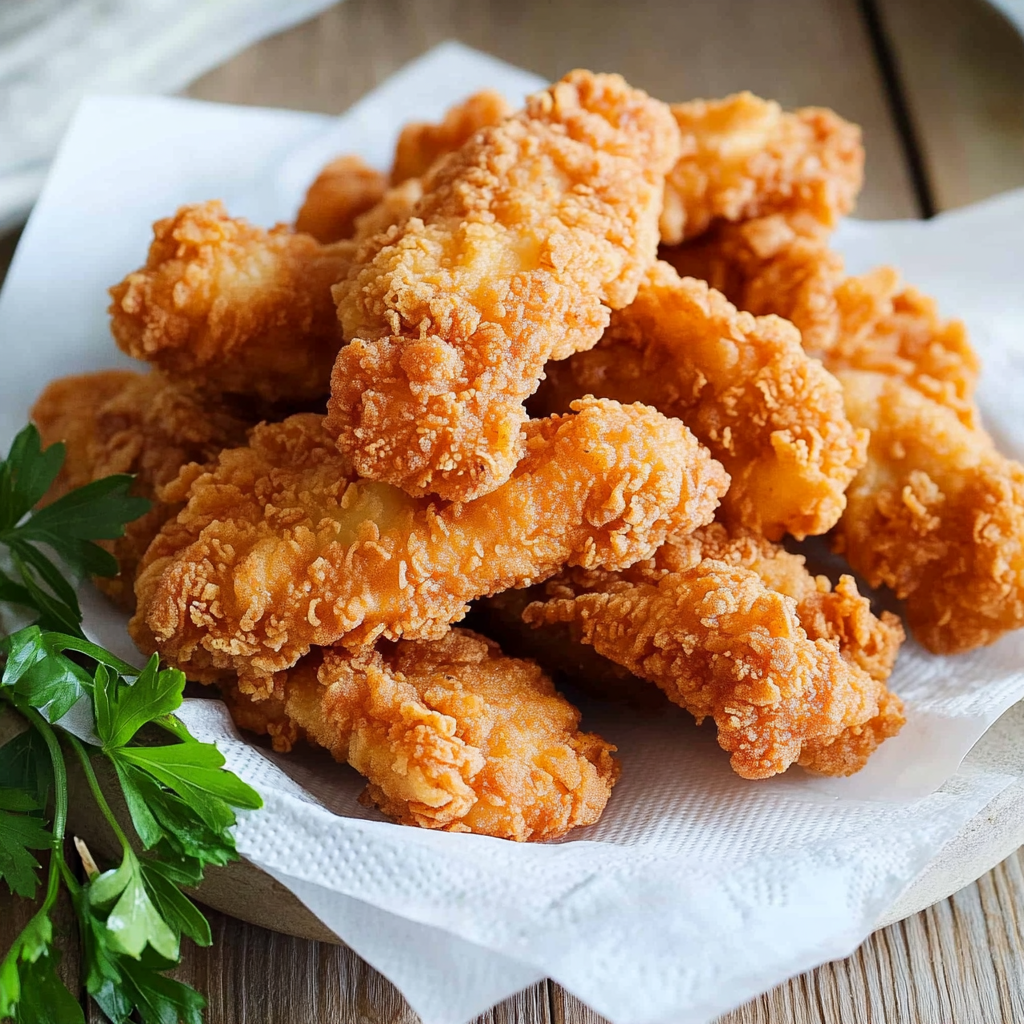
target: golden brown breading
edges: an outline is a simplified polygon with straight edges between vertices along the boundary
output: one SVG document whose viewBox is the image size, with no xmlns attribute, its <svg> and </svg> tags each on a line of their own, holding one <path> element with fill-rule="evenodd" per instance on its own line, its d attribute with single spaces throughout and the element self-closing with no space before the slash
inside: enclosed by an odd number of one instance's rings
<svg viewBox="0 0 1024 1024">
<path fill-rule="evenodd" d="M 800 622 L 796 600 L 772 588 L 758 573 L 739 564 L 706 557 L 688 567 L 666 572 L 660 570 L 656 563 L 616 573 L 597 570 L 564 572 L 547 586 L 548 599 L 528 606 L 523 617 L 530 624 L 571 623 L 578 638 L 641 678 L 655 682 L 673 702 L 689 710 L 699 721 L 710 715 L 716 723 L 720 745 L 732 754 L 733 769 L 746 779 L 766 778 L 799 763 L 814 770 L 848 774 L 862 767 L 873 734 L 880 740 L 903 724 L 897 705 L 889 701 L 885 684 L 840 652 L 840 644 L 827 638 L 811 639 Z"/>
<path fill-rule="evenodd" d="M 209 390 L 256 395 L 267 401 L 307 400 L 327 394 L 333 361 L 342 342 L 330 289 L 348 270 L 354 247 L 349 241 L 322 247 L 315 239 L 280 226 L 268 231 L 227 216 L 220 201 L 182 207 L 175 216 L 156 222 L 146 265 L 112 288 L 111 329 L 120 348 L 130 355 L 153 363 L 172 377 L 189 379 Z"/>
<path fill-rule="evenodd" d="M 223 452 L 213 471 L 172 484 L 163 493 L 165 500 L 188 500 L 187 508 L 161 532 L 149 551 L 136 585 L 140 607 L 130 627 L 137 643 L 201 680 L 214 680 L 226 670 L 238 672 L 243 691 L 265 691 L 272 673 L 288 668 L 313 645 L 364 646 L 378 637 L 432 639 L 442 635 L 476 597 L 543 579 L 567 564 L 621 567 L 648 556 L 670 535 L 687 532 L 710 520 L 729 479 L 681 423 L 647 408 L 591 399 L 577 404 L 576 414 L 529 422 L 524 431 L 525 455 L 508 484 L 475 502 L 447 504 L 412 498 L 390 485 L 356 479 L 347 460 L 334 449 L 321 416 L 305 415 L 254 429 L 249 447 Z"/>
<path fill-rule="evenodd" d="M 657 262 L 648 273 L 633 304 L 613 315 L 611 325 L 596 348 L 547 367 L 548 379 L 535 400 L 536 409 L 547 412 L 562 410 L 571 399 L 587 393 L 627 402 L 640 401 L 683 420 L 728 470 L 733 481 L 722 504 L 726 519 L 777 539 L 787 532 L 799 538 L 825 532 L 836 523 L 845 505 L 844 491 L 863 461 L 866 433 L 854 430 L 844 414 L 841 389 L 833 377 L 803 351 L 797 330 L 777 317 L 756 318 L 738 311 L 719 293 L 692 278 L 681 279 L 667 263 Z"/>
<path fill-rule="evenodd" d="M 296 217 L 295 231 L 310 235 L 323 245 L 352 237 L 357 219 L 380 202 L 387 188 L 387 179 L 382 173 L 370 167 L 359 156 L 345 155 L 333 160 L 324 167 L 307 191 L 304 201 Z"/>
<path fill-rule="evenodd" d="M 1006 631 L 1024 627 L 1024 467 L 998 453 L 988 435 L 961 422 L 956 410 L 929 398 L 897 377 L 862 371 L 839 372 L 851 418 L 872 430 L 867 462 L 848 491 L 848 508 L 836 531 L 837 548 L 872 586 L 886 585 L 907 601 L 907 618 L 915 637 L 934 653 L 951 654 L 993 642 Z"/>
<path fill-rule="evenodd" d="M 116 557 L 121 571 L 117 577 L 95 579 L 100 588 L 125 608 L 134 607 L 134 580 L 139 561 L 164 522 L 181 507 L 156 500 L 156 490 L 176 477 L 185 463 L 210 461 L 222 448 L 243 443 L 255 417 L 242 407 L 234 407 L 215 396 L 206 395 L 188 383 L 171 381 L 155 370 L 146 374 L 123 370 L 110 370 L 61 378 L 50 383 L 38 398 L 30 414 L 46 446 L 62 440 L 66 445 L 65 463 L 44 502 L 55 500 L 69 490 L 112 474 L 135 474 L 132 492 L 155 502 L 148 513 L 127 525 L 124 537 L 99 543 Z"/>
<path fill-rule="evenodd" d="M 378 649 L 354 654 L 331 651 L 308 655 L 295 668 L 275 679 L 274 698 L 257 702 L 228 686 L 228 706 L 239 726 L 272 734 L 276 749 L 287 751 L 300 735 L 328 749 L 336 759 L 351 764 L 369 780 L 363 799 L 403 824 L 525 841 L 552 839 L 599 820 L 619 772 L 611 746 L 596 735 L 578 731 L 580 715 L 534 663 L 506 657 L 494 643 L 468 631 L 453 629 L 440 640 L 383 642 Z"/>
<path fill-rule="evenodd" d="M 827 109 L 805 108 L 788 114 L 777 104 L 744 92 L 716 101 L 697 100 L 672 106 L 683 140 L 682 156 L 667 178 L 664 208 L 661 217 L 661 240 L 670 246 L 699 235 L 717 220 L 738 221 L 779 212 L 807 212 L 823 225 L 834 226 L 839 217 L 851 211 L 862 183 L 864 155 L 859 128 Z"/>
<path fill-rule="evenodd" d="M 409 220 L 363 245 L 346 281 L 333 289 L 348 343 L 339 354 L 332 379 L 328 424 L 362 476 L 395 484 L 416 495 L 433 493 L 459 501 L 489 493 L 507 479 L 522 453 L 520 428 L 526 417 L 522 403 L 536 388 L 546 362 L 594 345 L 607 324 L 610 310 L 630 303 L 655 250 L 663 177 L 678 153 L 678 133 L 668 108 L 629 86 L 618 76 L 573 72 L 555 86 L 530 98 L 524 111 L 498 126 L 484 129 L 427 175 L 424 194 Z"/>
<path fill-rule="evenodd" d="M 398 185 L 409 179 L 422 177 L 443 156 L 458 149 L 481 128 L 499 124 L 512 114 L 512 110 L 502 95 L 492 90 L 481 90 L 447 111 L 440 124 L 418 122 L 405 125 L 398 138 L 390 180 L 392 185 Z"/>
</svg>

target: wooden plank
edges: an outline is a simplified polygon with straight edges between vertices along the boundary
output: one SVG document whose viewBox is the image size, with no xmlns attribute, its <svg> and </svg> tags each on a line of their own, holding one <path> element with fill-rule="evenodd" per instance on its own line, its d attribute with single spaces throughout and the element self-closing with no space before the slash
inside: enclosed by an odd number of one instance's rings
<svg viewBox="0 0 1024 1024">
<path fill-rule="evenodd" d="M 745 88 L 777 99 L 786 106 L 827 105 L 863 126 L 868 154 L 867 182 L 858 213 L 868 217 L 916 216 L 919 211 L 857 0 L 789 0 L 784 4 L 752 4 L 745 0 L 721 0 L 715 3 L 666 4 L 661 0 L 582 0 L 568 5 L 544 0 L 348 0 L 316 19 L 260 43 L 190 86 L 187 94 L 205 99 L 338 112 L 431 45 L 452 37 L 552 79 L 576 66 L 619 71 L 634 83 L 667 100 L 720 95 Z"/>
<path fill-rule="evenodd" d="M 397 989 L 347 947 L 296 939 L 247 924 L 207 908 L 202 908 L 211 923 L 213 946 L 204 949 L 183 941 L 181 965 L 173 975 L 204 993 L 208 1001 L 207 1024 L 364 1024 L 418 1024 L 419 1019 Z M 549 1024 L 547 983 L 542 983 L 508 1000 L 483 1015 L 473 1024 Z M 103 1024 L 103 1017 L 95 1008 L 91 1009 L 90 1024 Z"/>
<path fill-rule="evenodd" d="M 960 206 L 1024 184 L 1024 39 L 997 10 L 978 0 L 875 0 L 904 94 L 937 210 Z"/>
</svg>

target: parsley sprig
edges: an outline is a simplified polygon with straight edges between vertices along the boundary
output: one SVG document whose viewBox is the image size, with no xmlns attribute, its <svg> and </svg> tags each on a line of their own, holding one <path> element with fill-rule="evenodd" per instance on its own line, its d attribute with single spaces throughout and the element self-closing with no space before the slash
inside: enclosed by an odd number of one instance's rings
<svg viewBox="0 0 1024 1024">
<path fill-rule="evenodd" d="M 65 571 L 78 575 L 116 573 L 116 561 L 94 541 L 122 536 L 125 524 L 147 510 L 149 503 L 128 494 L 131 477 L 109 477 L 73 491 L 39 511 L 32 510 L 61 470 L 63 446 L 42 449 L 38 433 L 31 426 L 17 435 L 7 459 L 0 462 L 0 545 L 7 547 L 17 577 L 0 571 L 0 599 L 36 613 L 37 622 L 0 639 L 0 715 L 7 707 L 22 716 L 28 728 L 0 748 L 0 876 L 15 895 L 34 899 L 43 883 L 40 854 L 50 851 L 42 903 L 0 963 L 0 1017 L 20 1022 L 85 1023 L 81 1005 L 58 977 L 59 954 L 50 917 L 62 886 L 68 891 L 78 920 L 84 986 L 109 1020 L 121 1024 L 136 1016 L 146 1024 L 200 1024 L 205 1001 L 198 992 L 164 974 L 178 962 L 182 934 L 203 946 L 212 942 L 208 922 L 181 889 L 199 884 L 208 865 L 223 865 L 238 857 L 231 832 L 236 809 L 261 807 L 259 794 L 223 767 L 224 758 L 213 744 L 198 742 L 173 712 L 181 705 L 185 678 L 179 670 L 161 669 L 155 655 L 141 671 L 84 638 L 80 608 Z M 76 839 L 87 877 L 81 882 L 63 855 L 68 805 L 67 756 L 77 761 L 96 804 L 121 846 L 121 863 L 101 872 L 83 843 Z M 108 803 L 93 762 L 107 763 L 116 779 L 142 850 L 136 851 Z M 73 708 L 91 710 L 94 742 L 86 742 L 60 723 Z"/>
</svg>

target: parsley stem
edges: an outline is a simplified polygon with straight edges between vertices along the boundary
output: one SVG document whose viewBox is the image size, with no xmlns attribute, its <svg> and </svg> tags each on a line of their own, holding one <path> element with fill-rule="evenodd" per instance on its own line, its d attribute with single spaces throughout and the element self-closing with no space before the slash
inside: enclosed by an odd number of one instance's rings
<svg viewBox="0 0 1024 1024">
<path fill-rule="evenodd" d="M 36 709 L 15 698 L 12 702 L 19 712 L 23 714 L 44 740 L 50 756 L 54 779 L 53 845 L 50 857 L 46 895 L 38 913 L 46 915 L 56 902 L 61 876 L 67 873 L 63 853 L 63 844 L 68 808 L 68 791 L 65 761 L 56 735 L 52 727 Z"/>
<path fill-rule="evenodd" d="M 95 773 L 92 767 L 89 755 L 84 746 L 74 735 L 67 733 L 66 737 L 78 756 L 94 799 L 121 845 L 123 850 L 127 853 L 131 852 L 131 846 L 112 811 L 100 787 Z"/>
</svg>

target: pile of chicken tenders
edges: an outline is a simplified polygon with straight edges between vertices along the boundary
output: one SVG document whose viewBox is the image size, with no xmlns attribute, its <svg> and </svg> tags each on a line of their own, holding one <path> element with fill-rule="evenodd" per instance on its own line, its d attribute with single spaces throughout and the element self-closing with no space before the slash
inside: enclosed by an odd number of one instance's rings
<svg viewBox="0 0 1024 1024">
<path fill-rule="evenodd" d="M 267 735 L 282 752 L 302 741 L 323 747 L 367 777 L 364 799 L 401 823 L 530 841 L 557 837 L 600 818 L 619 772 L 612 742 L 580 730 L 580 712 L 557 691 L 551 675 L 608 693 L 656 687 L 699 720 L 711 719 L 736 774 L 762 780 L 796 765 L 833 776 L 854 773 L 904 722 L 901 700 L 886 688 L 905 630 L 896 614 L 876 614 L 849 574 L 833 585 L 780 542 L 823 534 L 861 580 L 894 591 L 913 637 L 935 654 L 963 653 L 1024 625 L 1024 468 L 997 452 L 971 399 L 980 366 L 962 329 L 889 267 L 850 277 L 828 240 L 862 185 L 860 130 L 826 109 L 783 110 L 749 94 L 668 106 L 612 75 L 576 70 L 514 111 L 491 91 L 472 96 L 438 123 L 405 126 L 387 177 L 350 155 L 331 162 L 311 186 L 294 225 L 267 230 L 230 217 L 218 201 L 188 206 L 156 224 L 146 263 L 111 289 L 111 332 L 121 350 L 149 364 L 148 372 L 110 371 L 54 381 L 32 413 L 47 443 L 66 441 L 68 462 L 51 496 L 114 472 L 129 472 L 153 509 L 111 544 L 121 575 L 97 583 L 132 614 L 129 631 L 141 650 L 220 690 L 239 727 Z M 471 610 L 490 637 L 455 626 Z"/>
</svg>

